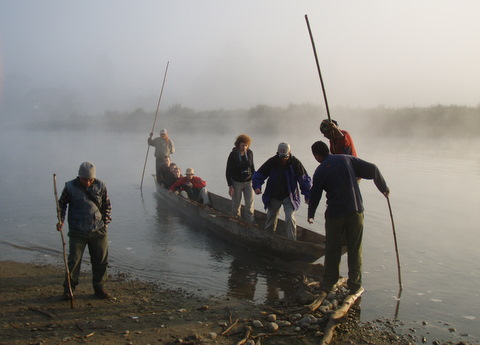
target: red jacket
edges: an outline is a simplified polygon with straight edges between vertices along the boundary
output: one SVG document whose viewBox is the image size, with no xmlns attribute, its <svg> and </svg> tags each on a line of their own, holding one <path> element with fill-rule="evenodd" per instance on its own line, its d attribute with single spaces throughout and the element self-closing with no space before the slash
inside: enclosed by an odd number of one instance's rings
<svg viewBox="0 0 480 345">
<path fill-rule="evenodd" d="M 193 183 L 192 184 L 192 188 L 195 189 L 200 189 L 204 187 L 206 187 L 206 182 L 201 179 L 200 177 L 194 176 L 189 180 L 186 176 L 180 178 L 171 186 L 169 190 L 174 191 L 180 191 L 184 190 L 184 186 L 189 182 Z"/>
<path fill-rule="evenodd" d="M 352 138 L 348 132 L 344 130 L 340 130 L 344 136 L 341 138 L 336 138 L 330 139 L 330 152 L 333 154 L 344 154 L 351 155 L 357 157 L 357 154 L 354 143 Z"/>
</svg>

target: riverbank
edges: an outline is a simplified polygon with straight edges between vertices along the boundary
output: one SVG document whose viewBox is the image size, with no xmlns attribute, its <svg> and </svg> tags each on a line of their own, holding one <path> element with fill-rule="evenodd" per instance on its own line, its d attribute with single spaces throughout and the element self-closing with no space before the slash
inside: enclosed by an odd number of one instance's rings
<svg viewBox="0 0 480 345">
<path fill-rule="evenodd" d="M 298 322 L 293 322 L 290 311 L 276 309 L 272 306 L 256 305 L 241 300 L 227 299 L 211 300 L 197 297 L 184 291 L 167 289 L 138 280 L 133 280 L 121 273 L 112 274 L 108 283 L 108 290 L 113 298 L 109 300 L 101 300 L 94 297 L 89 280 L 90 273 L 84 274 L 77 288 L 72 310 L 70 301 L 61 300 L 63 272 L 62 267 L 47 266 L 6 261 L 0 261 L 0 327 L 1 335 L 0 344 L 76 344 L 81 343 L 104 344 L 216 344 L 221 345 L 238 344 L 250 339 L 255 344 L 313 345 L 319 343 L 322 336 L 322 323 L 301 328 Z M 415 338 L 396 334 L 393 322 L 361 323 L 355 320 L 355 312 L 351 312 L 346 322 L 337 327 L 332 344 L 406 345 L 416 343 Z M 271 328 L 268 318 L 277 318 L 276 324 L 282 325 L 278 330 Z M 250 335 L 245 337 L 250 330 Z"/>
</svg>

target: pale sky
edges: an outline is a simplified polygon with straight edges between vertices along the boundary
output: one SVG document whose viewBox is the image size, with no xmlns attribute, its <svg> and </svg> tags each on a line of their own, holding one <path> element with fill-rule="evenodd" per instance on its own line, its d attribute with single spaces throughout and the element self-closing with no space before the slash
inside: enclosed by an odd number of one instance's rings
<svg viewBox="0 0 480 345">
<path fill-rule="evenodd" d="M 258 105 L 285 106 L 291 103 L 310 103 L 323 105 L 323 97 L 312 48 L 304 16 L 309 18 L 330 106 L 371 107 L 382 105 L 389 107 L 444 105 L 459 105 L 476 106 L 480 104 L 480 0 L 341 0 L 335 1 L 233 0 L 128 0 L 76 1 L 54 0 L 0 0 L 0 92 L 19 85 L 79 93 L 93 111 L 112 110 L 128 110 L 139 106 L 148 111 L 155 109 L 167 62 L 170 62 L 162 103 L 163 107 L 178 104 L 200 110 L 248 108 Z"/>
</svg>

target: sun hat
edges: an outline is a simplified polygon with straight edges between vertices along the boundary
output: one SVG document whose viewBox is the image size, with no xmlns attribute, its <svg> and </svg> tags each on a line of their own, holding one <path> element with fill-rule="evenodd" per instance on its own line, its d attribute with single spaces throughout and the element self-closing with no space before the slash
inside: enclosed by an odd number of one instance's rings
<svg viewBox="0 0 480 345">
<path fill-rule="evenodd" d="M 194 169 L 192 168 L 187 168 L 185 174 L 188 175 L 194 175 Z"/>
</svg>

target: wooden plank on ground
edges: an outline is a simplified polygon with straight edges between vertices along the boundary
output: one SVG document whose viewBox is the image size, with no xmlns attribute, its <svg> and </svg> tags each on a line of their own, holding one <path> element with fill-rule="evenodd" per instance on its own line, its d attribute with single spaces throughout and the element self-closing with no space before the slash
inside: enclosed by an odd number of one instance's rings
<svg viewBox="0 0 480 345">
<path fill-rule="evenodd" d="M 310 311 L 314 311 L 320 307 L 327 296 L 329 294 L 323 290 L 315 299 L 312 303 L 308 304 L 303 307 Z M 347 278 L 342 278 L 337 281 L 337 283 L 333 286 L 332 291 L 334 291 L 342 286 L 346 284 Z"/>
<path fill-rule="evenodd" d="M 329 345 L 333 338 L 335 328 L 340 324 L 340 320 L 346 315 L 355 302 L 361 295 L 365 291 L 362 286 L 358 291 L 358 292 L 352 295 L 346 295 L 343 302 L 340 306 L 335 312 L 331 314 L 330 319 L 324 331 L 324 334 L 320 343 L 322 345 Z"/>
<path fill-rule="evenodd" d="M 343 318 L 348 312 L 351 307 L 364 291 L 364 287 L 361 287 L 355 294 L 351 295 L 346 295 L 344 299 L 342 304 L 340 306 L 331 316 L 332 319 L 337 320 Z"/>
</svg>

